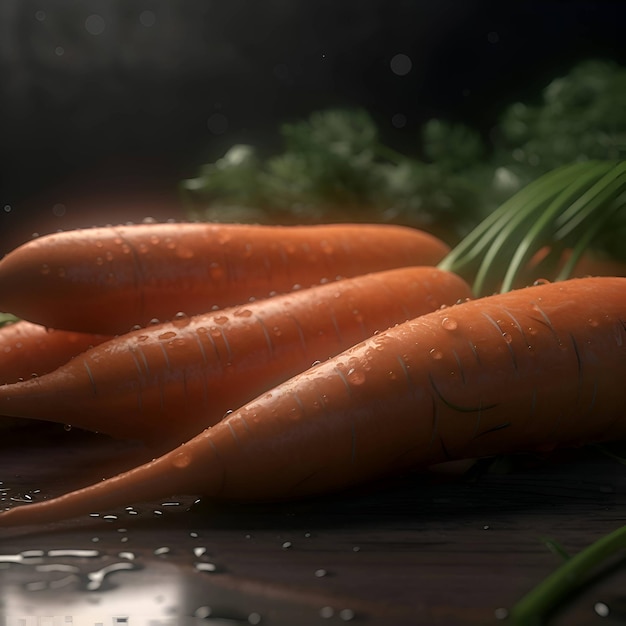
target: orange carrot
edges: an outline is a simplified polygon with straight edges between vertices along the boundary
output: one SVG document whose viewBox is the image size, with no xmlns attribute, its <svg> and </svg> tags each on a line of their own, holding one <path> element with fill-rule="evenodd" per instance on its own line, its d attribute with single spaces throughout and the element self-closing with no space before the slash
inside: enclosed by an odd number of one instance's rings
<svg viewBox="0 0 626 626">
<path fill-rule="evenodd" d="M 45 374 L 68 361 L 78 354 L 111 338 L 111 335 L 100 335 L 50 329 L 43 326 L 22 320 L 0 327 L 0 383 L 5 384 Z"/>
<path fill-rule="evenodd" d="M 268 389 L 307 368 L 316 360 L 325 360 L 378 331 L 471 296 L 471 288 L 456 275 L 429 267 L 412 267 L 385 271 L 338 281 L 214 313 L 185 318 L 124 334 L 85 352 L 47 375 L 15 384 L 0 386 L 0 414 L 57 421 L 123 438 L 143 439 L 158 447 L 171 449 L 222 418 L 227 411 L 235 409 Z"/>
<path fill-rule="evenodd" d="M 218 500 L 267 500 L 307 496 L 341 489 L 388 474 L 450 460 L 626 438 L 625 395 L 620 382 L 626 373 L 626 278 L 588 278 L 536 286 L 475 300 L 417 318 L 381 333 L 300 374 L 264 394 L 178 448 L 142 466 L 58 498 L 18 507 L 0 515 L 0 526 L 45 523 L 181 493 L 199 494 Z"/>
<path fill-rule="evenodd" d="M 193 315 L 292 290 L 296 284 L 305 287 L 329 280 L 410 265 L 436 265 L 448 251 L 448 246 L 437 238 L 417 229 L 388 225 L 261 226 L 216 224 L 178 224 L 166 223 L 86 229 L 48 235 L 28 242 L 5 256 L 0 263 L 0 310 L 50 327 L 94 333 L 115 334 L 126 332 L 134 325 L 146 325 L 154 318 L 164 321 L 171 320 L 178 311 Z"/>
</svg>

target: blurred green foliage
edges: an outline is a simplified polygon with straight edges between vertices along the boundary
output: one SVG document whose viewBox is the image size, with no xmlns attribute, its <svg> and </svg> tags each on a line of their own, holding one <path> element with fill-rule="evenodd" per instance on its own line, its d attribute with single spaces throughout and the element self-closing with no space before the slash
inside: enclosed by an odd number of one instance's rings
<svg viewBox="0 0 626 626">
<path fill-rule="evenodd" d="M 331 110 L 315 112 L 306 120 L 284 124 L 280 130 L 284 149 L 278 154 L 262 160 L 253 146 L 236 144 L 217 162 L 201 166 L 197 177 L 181 182 L 182 194 L 192 218 L 215 221 L 295 222 L 338 221 L 386 221 L 426 227 L 442 225 L 452 239 L 459 238 L 516 191 L 549 170 L 578 160 L 626 158 L 626 69 L 607 61 L 587 61 L 573 68 L 568 75 L 556 78 L 545 87 L 538 104 L 514 103 L 506 107 L 487 138 L 468 126 L 435 119 L 426 122 L 415 142 L 417 155 L 401 154 L 381 141 L 378 128 L 366 110 Z M 605 244 L 621 246 L 623 230 Z"/>
</svg>

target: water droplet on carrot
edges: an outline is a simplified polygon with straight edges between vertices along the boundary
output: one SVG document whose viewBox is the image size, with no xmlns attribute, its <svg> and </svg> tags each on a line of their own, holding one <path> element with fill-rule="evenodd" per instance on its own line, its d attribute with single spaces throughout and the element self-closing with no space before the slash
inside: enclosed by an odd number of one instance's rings
<svg viewBox="0 0 626 626">
<path fill-rule="evenodd" d="M 321 240 L 319 245 L 321 249 L 325 254 L 329 255 L 333 254 L 334 250 L 334 249 L 331 243 L 326 240 Z"/>
<path fill-rule="evenodd" d="M 158 339 L 163 340 L 167 340 L 176 337 L 176 333 L 173 331 L 169 331 L 158 335 Z"/>
<path fill-rule="evenodd" d="M 505 342 L 509 344 L 512 343 L 513 340 L 512 336 L 508 333 L 505 332 L 501 334 Z"/>
<path fill-rule="evenodd" d="M 592 327 L 598 327 L 599 323 L 597 319 L 591 318 L 588 319 L 588 324 Z"/>
<path fill-rule="evenodd" d="M 346 377 L 349 383 L 357 386 L 363 384 L 365 381 L 365 373 L 361 370 L 356 369 L 352 368 L 346 373 Z"/>
<path fill-rule="evenodd" d="M 188 467 L 191 463 L 191 459 L 189 455 L 183 452 L 182 452 L 175 455 L 172 461 L 172 465 L 177 468 L 182 469 Z"/>
<path fill-rule="evenodd" d="M 224 324 L 226 324 L 229 320 L 229 318 L 228 317 L 224 315 L 222 315 L 214 317 L 214 322 L 221 325 Z"/>
<path fill-rule="evenodd" d="M 242 317 L 247 318 L 251 316 L 253 312 L 248 309 L 239 309 L 235 310 L 234 315 L 237 317 Z"/>
<path fill-rule="evenodd" d="M 223 278 L 225 273 L 223 269 L 218 263 L 214 262 L 209 265 L 209 272 L 211 279 L 217 281 Z"/>
<path fill-rule="evenodd" d="M 442 320 L 441 324 L 444 329 L 447 330 L 451 331 L 456 330 L 458 326 L 457 322 L 453 319 L 448 317 L 444 317 Z"/>
<path fill-rule="evenodd" d="M 440 349 L 432 348 L 429 353 L 432 358 L 436 360 L 441 360 L 443 357 L 443 353 Z"/>
<path fill-rule="evenodd" d="M 543 285 L 550 284 L 550 281 L 547 279 L 543 278 L 539 278 L 535 280 L 534 280 L 532 284 L 534 286 L 539 286 Z"/>
</svg>

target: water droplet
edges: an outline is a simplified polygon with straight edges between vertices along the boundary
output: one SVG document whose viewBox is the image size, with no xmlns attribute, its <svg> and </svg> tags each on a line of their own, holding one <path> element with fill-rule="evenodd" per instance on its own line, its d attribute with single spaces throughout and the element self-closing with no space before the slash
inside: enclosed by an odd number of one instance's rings
<svg viewBox="0 0 626 626">
<path fill-rule="evenodd" d="M 328 575 L 328 571 L 326 569 L 320 568 L 322 569 L 317 569 L 314 573 L 315 577 L 322 578 L 320 577 L 324 577 Z"/>
<path fill-rule="evenodd" d="M 163 547 L 156 548 L 153 553 L 154 555 L 159 556 L 167 554 L 169 554 L 171 550 L 170 548 L 166 546 L 161 546 Z"/>
<path fill-rule="evenodd" d="M 350 384 L 358 386 L 365 382 L 365 375 L 364 371 L 352 368 L 346 373 L 346 378 Z"/>
<path fill-rule="evenodd" d="M 443 353 L 440 349 L 432 348 L 429 353 L 432 358 L 436 360 L 441 360 L 443 357 Z"/>
<path fill-rule="evenodd" d="M 214 316 L 213 321 L 217 324 L 218 324 L 222 325 L 228 323 L 229 319 L 226 315 L 220 315 L 215 317 Z"/>
<path fill-rule="evenodd" d="M 248 615 L 247 622 L 252 625 L 257 625 L 261 623 L 262 619 L 262 615 L 256 612 L 253 612 Z"/>
<path fill-rule="evenodd" d="M 329 255 L 333 254 L 334 250 L 333 246 L 329 241 L 325 240 L 321 240 L 319 244 L 321 249 L 325 254 Z"/>
<path fill-rule="evenodd" d="M 205 619 L 211 616 L 212 611 L 211 607 L 207 606 L 201 606 L 196 609 L 193 614 L 195 618 L 201 619 Z"/>
<path fill-rule="evenodd" d="M 214 573 L 218 571 L 216 564 L 209 562 L 198 562 L 194 564 L 194 567 L 197 571 Z"/>
<path fill-rule="evenodd" d="M 339 616 L 342 621 L 350 621 L 354 619 L 355 615 L 354 611 L 351 609 L 343 609 L 339 612 Z"/>
<path fill-rule="evenodd" d="M 149 27 L 153 26 L 156 22 L 156 16 L 154 12 L 150 10 L 143 10 L 139 16 L 139 21 L 141 25 L 145 27 Z"/>
<path fill-rule="evenodd" d="M 534 280 L 532 284 L 534 286 L 538 286 L 550 284 L 550 281 L 547 279 L 543 278 L 539 278 L 535 280 Z"/>
<path fill-rule="evenodd" d="M 201 547 L 194 547 L 193 550 L 194 555 L 198 558 L 206 554 L 207 550 L 207 548 L 203 546 L 199 546 Z"/>
<path fill-rule="evenodd" d="M 159 335 L 158 334 L 158 339 L 163 340 L 167 340 L 176 337 L 176 332 L 172 331 L 168 331 Z"/>
<path fill-rule="evenodd" d="M 601 617 L 608 617 L 610 613 L 610 609 L 609 606 L 602 602 L 596 602 L 594 605 L 594 610 L 597 615 Z"/>
<path fill-rule="evenodd" d="M 105 29 L 105 21 L 102 16 L 96 14 L 92 14 L 86 18 L 85 23 L 85 28 L 89 34 L 96 36 L 102 34 Z"/>
<path fill-rule="evenodd" d="M 334 616 L 334 610 L 331 606 L 326 606 L 321 608 L 319 614 L 321 618 L 328 619 Z"/>
<path fill-rule="evenodd" d="M 149 325 L 156 325 L 160 324 L 160 320 L 157 318 L 153 318 L 149 321 Z"/>
<path fill-rule="evenodd" d="M 238 317 L 242 317 L 247 318 L 252 316 L 252 312 L 248 309 L 237 309 L 234 311 L 234 315 Z"/>
<path fill-rule="evenodd" d="M 497 620 L 503 620 L 508 619 L 509 613 L 509 612 L 505 607 L 501 607 L 496 609 L 495 608 L 494 615 Z"/>
<path fill-rule="evenodd" d="M 284 541 L 282 545 L 282 549 L 287 550 L 292 548 L 292 542 L 288 541 Z"/>
<path fill-rule="evenodd" d="M 212 262 L 209 266 L 209 273 L 211 278 L 216 281 L 221 280 L 224 276 L 224 269 L 216 262 Z"/>
<path fill-rule="evenodd" d="M 187 454 L 183 452 L 179 452 L 172 460 L 172 465 L 177 468 L 182 469 L 188 467 L 191 463 L 191 457 Z"/>
<path fill-rule="evenodd" d="M 513 339 L 511 335 L 508 333 L 504 332 L 503 334 L 502 332 L 502 338 L 504 339 L 505 343 L 509 344 L 512 343 Z"/>
<path fill-rule="evenodd" d="M 49 275 L 50 273 L 50 266 L 47 264 L 43 264 L 41 267 L 40 273 L 43 275 Z"/>
<path fill-rule="evenodd" d="M 591 318 L 588 319 L 588 324 L 592 327 L 598 327 L 599 323 L 597 319 Z"/>
<path fill-rule="evenodd" d="M 448 317 L 444 317 L 442 320 L 441 324 L 444 329 L 447 330 L 451 331 L 456 330 L 458 326 L 457 322 L 453 319 Z"/>
<path fill-rule="evenodd" d="M 64 424 L 63 429 L 68 432 L 72 430 L 72 426 L 69 424 Z"/>
<path fill-rule="evenodd" d="M 404 76 L 411 72 L 412 67 L 412 63 L 411 59 L 408 55 L 399 53 L 393 56 L 390 62 L 390 67 L 393 73 L 399 76 Z"/>
</svg>

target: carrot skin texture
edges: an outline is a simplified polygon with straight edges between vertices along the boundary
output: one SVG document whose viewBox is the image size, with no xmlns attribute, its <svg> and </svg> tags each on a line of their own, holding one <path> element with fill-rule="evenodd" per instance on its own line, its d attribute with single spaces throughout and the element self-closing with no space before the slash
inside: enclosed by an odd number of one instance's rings
<svg viewBox="0 0 626 626">
<path fill-rule="evenodd" d="M 142 439 L 154 447 L 171 449 L 220 420 L 227 411 L 235 409 L 268 389 L 311 366 L 314 361 L 327 359 L 378 331 L 471 296 L 471 287 L 456 275 L 430 267 L 408 267 L 345 279 L 238 307 L 149 327 L 121 335 L 86 352 L 49 374 L 12 385 L 0 386 L 0 414 L 56 421 L 122 438 Z"/>
<path fill-rule="evenodd" d="M 111 335 L 105 335 L 56 330 L 47 328 L 41 325 L 22 320 L 3 326 L 0 330 L 0 384 L 14 383 L 22 379 L 28 379 L 34 375 L 40 376 L 53 370 L 84 351 L 111 339 Z"/>
<path fill-rule="evenodd" d="M 447 244 L 426 232 L 406 227 L 387 225 L 262 226 L 223 224 L 144 224 L 77 230 L 44 236 L 26 243 L 8 254 L 0 261 L 0 309 L 24 319 L 51 327 L 92 333 L 117 334 L 126 332 L 136 325 L 144 326 L 154 319 L 169 321 L 179 311 L 192 315 L 248 302 L 252 298 L 263 298 L 273 294 L 289 292 L 296 284 L 306 287 L 328 280 L 410 265 L 436 265 L 449 250 Z"/>
<path fill-rule="evenodd" d="M 422 316 L 367 339 L 334 358 L 313 367 L 264 394 L 178 448 L 129 472 L 48 501 L 17 507 L 0 514 L 0 527 L 49 522 L 175 494 L 187 493 L 227 500 L 268 500 L 307 496 L 337 490 L 392 473 L 448 460 L 567 446 L 626 438 L 623 390 L 619 383 L 626 370 L 626 278 L 588 278 L 532 287 L 468 302 Z"/>
</svg>

